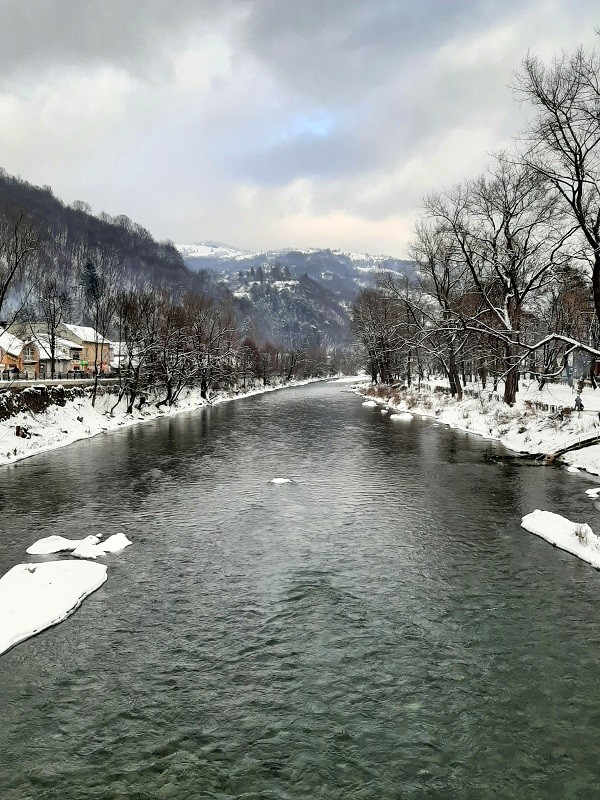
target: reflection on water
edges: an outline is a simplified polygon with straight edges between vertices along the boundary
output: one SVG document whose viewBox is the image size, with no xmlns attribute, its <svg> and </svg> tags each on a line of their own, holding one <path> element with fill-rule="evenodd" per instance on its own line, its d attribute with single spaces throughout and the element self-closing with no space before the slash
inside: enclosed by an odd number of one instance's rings
<svg viewBox="0 0 600 800">
<path fill-rule="evenodd" d="M 591 798 L 597 793 L 600 707 L 597 664 L 599 573 L 519 529 L 520 515 L 540 507 L 597 524 L 598 509 L 582 493 L 593 481 L 553 468 L 485 458 L 501 451 L 496 445 L 420 419 L 398 425 L 335 385 L 318 385 L 249 399 L 120 431 L 25 461 L 2 471 L 1 572 L 23 559 L 25 547 L 41 535 L 126 532 L 135 546 L 108 558 L 110 580 L 68 620 L 0 657 L 0 797 L 5 798 L 411 798 Z M 277 475 L 297 482 L 279 487 L 268 482 Z"/>
</svg>

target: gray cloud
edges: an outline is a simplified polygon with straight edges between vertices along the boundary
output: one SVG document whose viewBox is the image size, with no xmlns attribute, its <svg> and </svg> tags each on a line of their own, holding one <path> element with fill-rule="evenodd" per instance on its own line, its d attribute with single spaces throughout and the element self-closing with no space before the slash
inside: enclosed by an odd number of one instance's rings
<svg viewBox="0 0 600 800">
<path fill-rule="evenodd" d="M 186 241 L 219 237 L 247 247 L 294 245 L 318 244 L 402 255 L 423 194 L 483 169 L 488 151 L 507 144 L 522 122 L 523 113 L 507 85 L 528 48 L 545 57 L 583 41 L 589 46 L 595 39 L 596 3 L 561 0 L 429 0 L 91 0 L 4 0 L 0 33 L 0 141 L 4 167 L 34 182 L 51 184 L 65 200 L 85 199 L 96 209 L 129 215 L 160 236 Z"/>
<path fill-rule="evenodd" d="M 232 11 L 231 0 L 172 0 L 84 0 L 3 0 L 0 30 L 0 64 L 4 84 L 13 76 L 38 67 L 83 67 L 96 64 L 108 64 L 138 73 L 149 74 L 161 63 L 169 49 L 184 43 L 187 37 L 203 27 L 212 27 Z"/>
</svg>

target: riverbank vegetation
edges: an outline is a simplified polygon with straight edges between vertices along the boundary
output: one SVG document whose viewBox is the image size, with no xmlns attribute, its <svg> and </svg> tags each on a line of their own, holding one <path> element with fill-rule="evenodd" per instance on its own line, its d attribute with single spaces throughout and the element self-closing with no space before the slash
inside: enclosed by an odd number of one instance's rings
<svg viewBox="0 0 600 800">
<path fill-rule="evenodd" d="M 198 388 L 204 400 L 217 391 L 244 390 L 286 380 L 328 375 L 343 368 L 344 354 L 339 350 L 318 346 L 292 327 L 278 339 L 269 338 L 251 313 L 244 311 L 228 290 L 205 274 L 190 273 L 172 242 L 156 242 L 148 232 L 125 216 L 93 215 L 88 205 L 79 201 L 68 207 L 55 197 L 49 187 L 38 188 L 0 171 L 0 332 L 7 331 L 7 340 L 13 341 L 15 336 L 40 346 L 48 355 L 47 377 L 56 377 L 65 323 L 88 326 L 95 338 L 91 359 L 85 361 L 86 377 L 95 376 L 93 398 L 95 402 L 99 377 L 109 372 L 119 383 L 118 402 L 125 404 L 129 412 L 146 394 L 157 398 L 158 405 L 172 406 L 186 389 Z M 113 342 L 114 360 L 109 364 L 104 354 L 106 342 Z"/>
<path fill-rule="evenodd" d="M 442 372 L 448 380 L 452 396 L 461 399 L 466 385 L 476 381 L 481 389 L 503 387 L 503 403 L 514 404 L 521 374 L 527 372 L 542 385 L 553 378 L 587 375 L 595 388 L 600 354 L 600 80 L 600 55 L 582 50 L 555 58 L 548 66 L 534 56 L 527 56 L 516 78 L 515 93 L 529 110 L 529 122 L 512 149 L 494 155 L 485 174 L 426 197 L 423 215 L 416 227 L 412 250 L 419 271 L 413 280 L 385 277 L 376 289 L 367 289 L 359 294 L 353 309 L 353 329 L 365 349 L 373 383 L 419 385 L 428 374 Z"/>
</svg>

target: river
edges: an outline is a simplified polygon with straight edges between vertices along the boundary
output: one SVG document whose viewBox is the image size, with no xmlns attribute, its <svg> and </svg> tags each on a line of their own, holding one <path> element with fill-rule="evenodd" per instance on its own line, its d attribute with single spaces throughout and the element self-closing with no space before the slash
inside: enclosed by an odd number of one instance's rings
<svg viewBox="0 0 600 800">
<path fill-rule="evenodd" d="M 584 476 L 505 457 L 500 445 L 422 420 L 395 424 L 378 410 L 368 408 L 342 384 L 323 383 L 245 399 L 119 431 L 32 458 L 2 470 L 0 533 L 1 574 L 25 557 L 24 549 L 40 536 L 125 532 L 135 545 L 107 559 L 109 580 L 66 621 L 0 655 L 0 797 L 4 800 L 263 798 L 387 799 L 590 798 L 600 796 L 600 703 L 598 658 L 600 639 L 600 573 L 519 528 L 521 516 L 538 507 L 598 525 L 598 511 L 582 492 L 596 483 Z M 267 482 L 277 475 L 297 482 L 279 487 Z"/>
</svg>

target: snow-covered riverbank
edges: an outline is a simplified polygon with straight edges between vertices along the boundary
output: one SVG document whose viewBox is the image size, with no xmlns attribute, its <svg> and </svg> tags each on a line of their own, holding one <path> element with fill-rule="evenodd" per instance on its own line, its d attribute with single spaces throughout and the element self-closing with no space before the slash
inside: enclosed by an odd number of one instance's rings
<svg viewBox="0 0 600 800">
<path fill-rule="evenodd" d="M 534 383 L 519 392 L 518 402 L 510 408 L 492 392 L 479 392 L 477 396 L 469 396 L 459 402 L 443 391 L 433 389 L 424 391 L 391 389 L 363 384 L 357 387 L 357 392 L 365 397 L 375 399 L 382 407 L 399 412 L 409 412 L 413 415 L 433 417 L 438 423 L 496 440 L 515 453 L 551 456 L 569 448 L 583 447 L 563 454 L 560 459 L 566 463 L 594 474 L 600 474 L 600 444 L 585 446 L 586 442 L 600 439 L 600 390 L 586 389 L 583 395 L 585 410 L 579 413 L 573 409 L 575 395 L 568 386 L 551 384 L 540 391 Z"/>
<path fill-rule="evenodd" d="M 568 386 L 551 384 L 540 391 L 535 383 L 523 389 L 515 406 L 509 408 L 494 393 L 471 391 L 469 397 L 458 402 L 445 392 L 445 387 L 433 385 L 420 392 L 389 387 L 376 387 L 364 383 L 355 385 L 354 391 L 364 398 L 363 407 L 389 412 L 390 423 L 409 424 L 415 416 L 429 417 L 441 424 L 498 441 L 516 453 L 544 456 L 549 460 L 558 453 L 570 472 L 586 471 L 600 476 L 600 443 L 585 446 L 585 442 L 600 438 L 600 392 L 587 387 L 583 395 L 584 410 L 578 413 L 574 408 L 574 394 Z M 552 512 L 537 509 L 522 518 L 521 527 L 600 569 L 600 539 L 585 522 L 572 522 Z M 596 500 L 600 492 L 598 488 L 585 490 L 590 500 Z M 570 447 L 579 448 L 563 452 Z"/>
<path fill-rule="evenodd" d="M 170 408 L 157 409 L 152 399 L 140 409 L 136 408 L 132 414 L 127 414 L 125 400 L 114 408 L 117 398 L 114 393 L 99 394 L 94 407 L 88 395 L 67 401 L 64 406 L 52 405 L 41 412 L 22 411 L 0 422 L 0 466 L 7 465 L 42 452 L 66 446 L 76 441 L 159 418 L 166 417 L 207 406 L 290 387 L 304 385 L 321 379 L 307 379 L 235 393 L 219 393 L 208 402 L 201 397 L 199 389 L 190 390 L 178 400 L 177 404 Z M 28 439 L 15 435 L 18 427 L 27 431 Z"/>
</svg>

